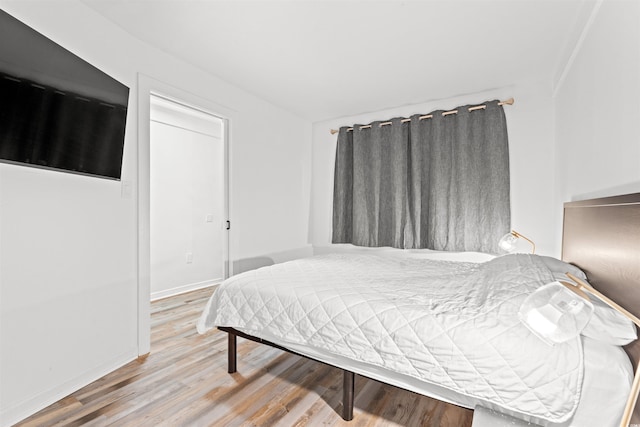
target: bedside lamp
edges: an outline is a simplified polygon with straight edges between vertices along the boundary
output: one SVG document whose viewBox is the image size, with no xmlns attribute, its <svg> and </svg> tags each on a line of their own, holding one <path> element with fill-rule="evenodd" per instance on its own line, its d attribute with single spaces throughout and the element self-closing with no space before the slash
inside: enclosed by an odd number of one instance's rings
<svg viewBox="0 0 640 427">
<path fill-rule="evenodd" d="M 555 281 L 541 287 L 527 297 L 520 308 L 518 315 L 522 323 L 543 341 L 550 345 L 561 343 L 576 337 L 588 323 L 594 308 L 586 295 L 580 296 L 561 282 Z"/>
<path fill-rule="evenodd" d="M 508 253 L 512 253 L 516 251 L 517 243 L 520 238 L 524 239 L 532 245 L 531 253 L 534 254 L 535 252 L 535 244 L 533 241 L 519 233 L 514 230 L 510 231 L 512 232 L 506 234 L 499 240 L 498 245 L 502 250 Z"/>
<path fill-rule="evenodd" d="M 593 311 L 593 307 L 587 294 L 593 295 L 630 320 L 638 327 L 640 327 L 640 319 L 607 297 L 585 282 L 569 273 L 565 274 L 575 283 L 563 282 L 553 282 L 539 288 L 525 299 L 519 311 L 518 315 L 523 324 L 546 343 L 551 345 L 566 341 L 578 335 L 587 324 Z M 627 401 L 620 427 L 628 427 L 636 401 L 640 392 L 640 368 L 635 373 L 631 391 Z"/>
</svg>

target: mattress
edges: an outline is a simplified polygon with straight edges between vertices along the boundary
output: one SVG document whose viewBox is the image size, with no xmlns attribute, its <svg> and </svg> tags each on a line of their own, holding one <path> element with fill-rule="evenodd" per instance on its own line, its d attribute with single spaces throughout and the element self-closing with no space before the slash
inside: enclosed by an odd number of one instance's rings
<svg viewBox="0 0 640 427">
<path fill-rule="evenodd" d="M 286 263 L 238 275 L 226 281 L 212 297 L 199 323 L 199 331 L 215 326 L 230 326 L 316 359 L 416 392 L 470 408 L 479 404 L 544 425 L 595 425 L 579 423 L 586 419 L 593 421 L 593 414 L 583 415 L 593 409 L 582 402 L 622 395 L 603 411 L 600 399 L 597 416 L 607 419 L 597 425 L 615 425 L 617 401 L 624 402 L 624 388 L 617 379 L 629 382 L 625 375 L 629 362 L 618 347 L 593 344 L 579 338 L 557 347 L 549 347 L 531 334 L 518 322 L 515 313 L 530 290 L 553 279 L 553 275 L 539 258 L 526 255 L 512 255 L 489 260 L 474 254 L 474 262 L 466 262 L 467 255 L 400 251 L 371 255 L 330 255 Z M 593 363 L 591 355 L 602 358 L 605 351 L 607 360 L 620 360 L 618 378 L 607 372 L 608 383 L 617 391 L 607 390 L 594 397 L 585 393 L 601 380 L 600 372 L 609 364 Z M 581 389 L 587 397 L 580 399 Z"/>
</svg>

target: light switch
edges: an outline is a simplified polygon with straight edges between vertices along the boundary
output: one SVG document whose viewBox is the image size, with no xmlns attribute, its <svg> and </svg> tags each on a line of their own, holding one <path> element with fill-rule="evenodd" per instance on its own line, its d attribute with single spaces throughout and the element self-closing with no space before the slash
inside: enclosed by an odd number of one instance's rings
<svg viewBox="0 0 640 427">
<path fill-rule="evenodd" d="M 207 216 L 206 214 L 206 222 L 213 222 L 213 216 L 212 214 L 208 214 Z"/>
</svg>

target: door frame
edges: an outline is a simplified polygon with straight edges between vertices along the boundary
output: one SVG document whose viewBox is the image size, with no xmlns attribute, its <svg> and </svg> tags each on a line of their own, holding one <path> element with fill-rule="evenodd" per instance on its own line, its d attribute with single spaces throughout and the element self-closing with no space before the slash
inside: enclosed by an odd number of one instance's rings
<svg viewBox="0 0 640 427">
<path fill-rule="evenodd" d="M 200 96 L 162 82 L 142 73 L 138 73 L 138 139 L 137 162 L 138 167 L 137 184 L 137 227 L 138 231 L 137 246 L 137 306 L 138 322 L 137 343 L 139 356 L 150 353 L 150 297 L 151 293 L 150 272 L 150 148 L 151 141 L 150 122 L 151 95 L 155 95 L 214 116 L 222 120 L 223 124 L 224 169 L 223 173 L 224 187 L 223 216 L 229 222 L 231 217 L 230 202 L 230 151 L 232 132 L 232 124 L 237 114 L 234 110 L 217 104 Z M 230 245 L 230 229 L 223 233 L 223 280 L 232 275 Z"/>
</svg>

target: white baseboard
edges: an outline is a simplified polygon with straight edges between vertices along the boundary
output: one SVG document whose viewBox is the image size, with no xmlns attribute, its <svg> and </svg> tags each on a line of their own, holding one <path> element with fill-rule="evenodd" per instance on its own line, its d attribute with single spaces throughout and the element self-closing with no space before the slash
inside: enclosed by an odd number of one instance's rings
<svg viewBox="0 0 640 427">
<path fill-rule="evenodd" d="M 221 277 L 220 279 L 215 279 L 181 286 L 161 291 L 151 292 L 150 298 L 152 302 L 153 301 L 184 293 L 208 287 L 218 284 L 222 281 Z"/>
<path fill-rule="evenodd" d="M 51 389 L 36 395 L 9 408 L 2 408 L 0 411 L 0 427 L 6 427 L 11 426 L 19 422 L 91 383 L 137 358 L 137 352 L 134 348 L 130 353 L 124 354 L 115 359 L 77 377 Z"/>
</svg>

